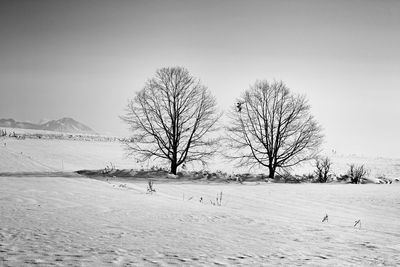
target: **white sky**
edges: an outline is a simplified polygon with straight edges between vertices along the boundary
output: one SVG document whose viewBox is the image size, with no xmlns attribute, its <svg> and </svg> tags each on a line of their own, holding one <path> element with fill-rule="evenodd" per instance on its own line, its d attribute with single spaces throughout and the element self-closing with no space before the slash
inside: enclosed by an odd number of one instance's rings
<svg viewBox="0 0 400 267">
<path fill-rule="evenodd" d="M 69 116 L 90 126 L 99 132 L 127 136 L 127 128 L 119 119 L 127 102 L 160 67 L 180 65 L 185 67 L 207 85 L 216 97 L 222 110 L 226 110 L 240 94 L 258 79 L 282 80 L 296 93 L 306 94 L 312 106 L 312 112 L 324 128 L 326 149 L 336 149 L 338 153 L 393 157 L 400 158 L 400 144 L 398 137 L 400 128 L 400 1 L 168 1 L 0 1 L 0 118 L 11 118 L 36 122 L 43 118 L 54 119 Z"/>
</svg>

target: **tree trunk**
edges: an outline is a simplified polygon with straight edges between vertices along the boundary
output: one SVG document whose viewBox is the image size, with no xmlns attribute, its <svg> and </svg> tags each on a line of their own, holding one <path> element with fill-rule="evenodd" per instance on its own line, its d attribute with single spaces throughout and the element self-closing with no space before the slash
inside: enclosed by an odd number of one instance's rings
<svg viewBox="0 0 400 267">
<path fill-rule="evenodd" d="M 171 160 L 171 164 L 170 173 L 171 173 L 175 175 L 176 175 L 177 171 L 177 166 L 176 162 L 172 161 Z"/>
<path fill-rule="evenodd" d="M 268 177 L 272 179 L 276 178 L 275 177 L 275 168 L 271 166 L 267 168 L 269 168 L 269 176 Z"/>
</svg>

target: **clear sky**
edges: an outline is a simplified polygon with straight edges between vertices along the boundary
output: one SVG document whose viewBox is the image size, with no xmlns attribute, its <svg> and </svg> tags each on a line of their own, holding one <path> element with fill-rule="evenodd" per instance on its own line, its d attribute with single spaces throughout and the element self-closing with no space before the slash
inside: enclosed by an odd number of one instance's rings
<svg viewBox="0 0 400 267">
<path fill-rule="evenodd" d="M 184 66 L 207 85 L 216 97 L 222 110 L 228 109 L 240 94 L 258 79 L 282 80 L 296 93 L 307 94 L 315 118 L 323 125 L 327 149 L 336 149 L 338 153 L 393 157 L 400 157 L 400 1 L 322 1 L 168 1 L 82 1 L 0 0 L 0 118 L 13 118 L 17 120 L 36 122 L 44 118 L 53 119 L 72 117 L 90 126 L 100 133 L 127 135 L 127 128 L 117 117 L 123 114 L 125 105 L 153 74 L 157 68 L 168 66 Z"/>
</svg>

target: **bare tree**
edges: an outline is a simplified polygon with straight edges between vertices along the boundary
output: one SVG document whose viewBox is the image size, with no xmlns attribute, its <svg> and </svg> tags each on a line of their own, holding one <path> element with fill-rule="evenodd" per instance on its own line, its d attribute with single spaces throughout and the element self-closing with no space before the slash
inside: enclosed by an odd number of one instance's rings
<svg viewBox="0 0 400 267">
<path fill-rule="evenodd" d="M 121 117 L 130 127 L 133 134 L 132 138 L 133 142 L 127 142 L 128 151 L 140 161 L 145 161 L 152 158 L 170 161 L 170 173 L 176 174 L 178 166 L 185 162 L 198 161 L 204 164 L 215 153 L 217 139 L 212 137 L 211 133 L 217 130 L 216 123 L 220 116 L 216 108 L 216 101 L 207 88 L 201 84 L 199 80 L 191 76 L 185 68 L 177 67 L 157 69 L 155 77 L 148 80 L 143 89 L 137 93 L 135 98 L 128 103 L 126 115 Z"/>
<path fill-rule="evenodd" d="M 227 156 L 229 158 L 238 160 L 238 165 L 247 165 L 251 166 L 260 165 L 269 168 L 269 177 L 274 178 L 277 169 L 288 168 L 292 167 L 307 160 L 315 158 L 322 140 L 321 128 L 310 114 L 310 108 L 304 96 L 292 95 L 287 87 L 281 82 L 275 82 L 271 84 L 266 81 L 259 81 L 244 92 L 242 96 L 232 108 L 230 115 L 230 125 L 227 129 L 229 146 L 232 148 Z"/>
<path fill-rule="evenodd" d="M 317 158 L 315 162 L 315 166 L 316 168 L 315 173 L 317 176 L 318 182 L 323 183 L 327 182 L 328 177 L 332 163 L 328 157 L 324 157 L 326 158 Z"/>
</svg>

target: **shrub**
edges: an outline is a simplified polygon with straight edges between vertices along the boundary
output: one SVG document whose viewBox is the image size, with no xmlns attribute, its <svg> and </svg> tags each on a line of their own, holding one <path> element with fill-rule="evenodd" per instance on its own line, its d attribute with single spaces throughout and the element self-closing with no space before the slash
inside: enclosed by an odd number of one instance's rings
<svg viewBox="0 0 400 267">
<path fill-rule="evenodd" d="M 314 174 L 310 173 L 311 174 L 303 174 L 302 179 L 304 182 L 310 182 L 314 181 L 315 177 Z"/>
<path fill-rule="evenodd" d="M 357 184 L 362 182 L 360 181 L 365 178 L 365 177 L 368 173 L 368 171 L 365 167 L 364 165 L 356 166 L 355 164 L 351 164 L 349 167 L 348 175 L 351 180 L 352 185 L 353 184 Z"/>
<path fill-rule="evenodd" d="M 315 167 L 316 167 L 315 173 L 317 177 L 317 181 L 320 183 L 326 183 L 329 176 L 329 174 L 332 163 L 328 157 L 324 157 L 326 158 L 317 158 L 315 163 Z"/>
<path fill-rule="evenodd" d="M 299 183 L 302 181 L 299 178 L 293 175 L 288 172 L 284 172 L 284 173 L 276 175 L 275 178 L 275 182 L 293 183 Z"/>
</svg>

